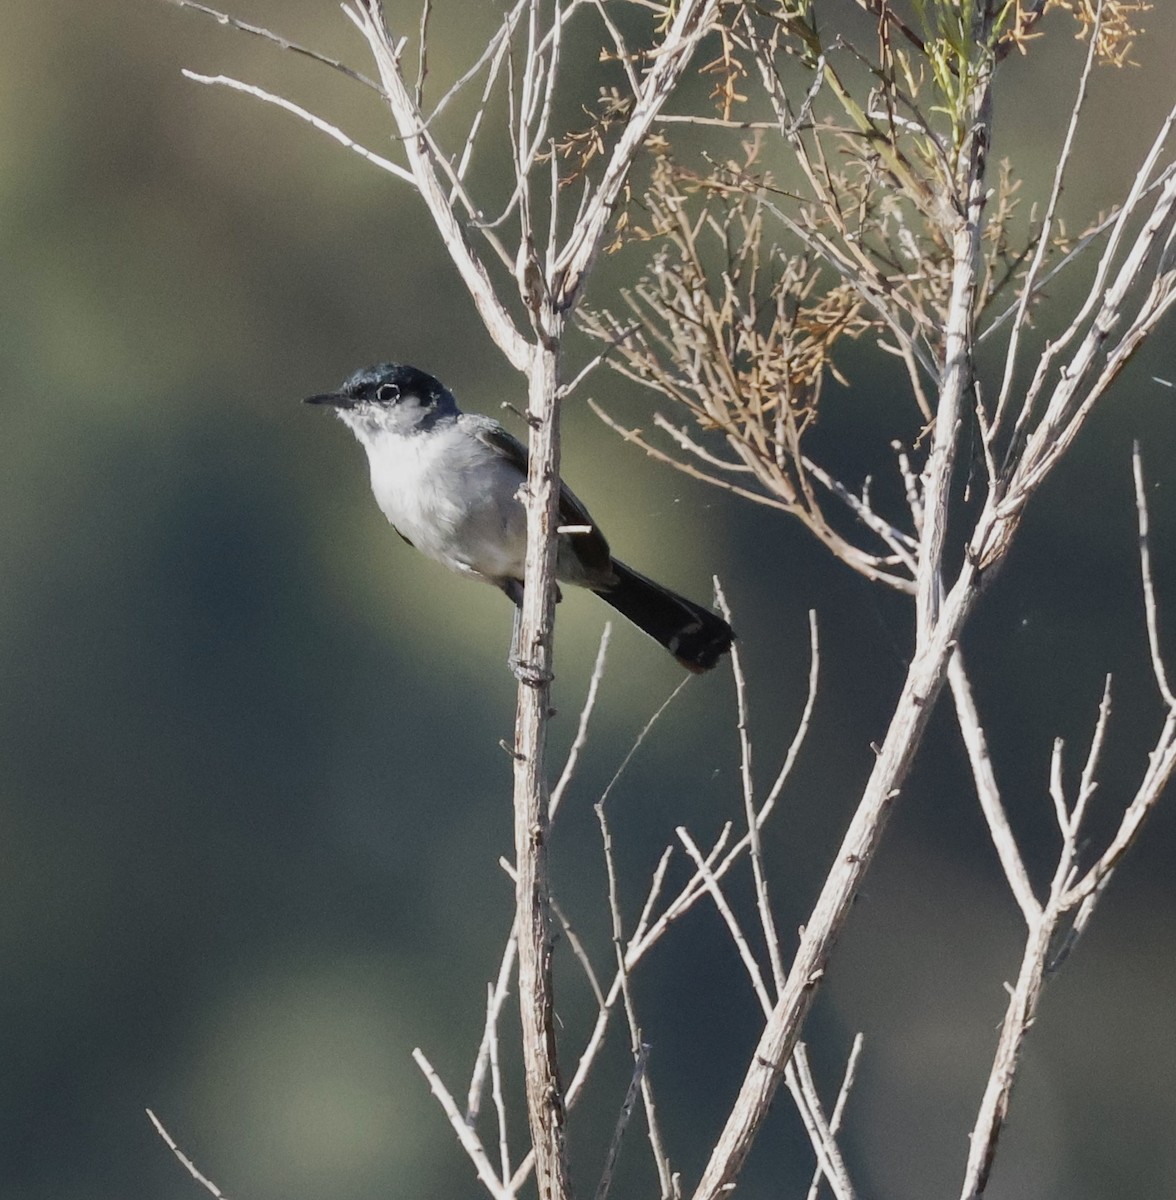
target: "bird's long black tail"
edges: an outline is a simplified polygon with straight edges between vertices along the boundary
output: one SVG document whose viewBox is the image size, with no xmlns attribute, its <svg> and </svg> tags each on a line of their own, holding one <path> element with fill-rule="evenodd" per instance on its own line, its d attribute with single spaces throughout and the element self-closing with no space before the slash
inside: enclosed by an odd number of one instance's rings
<svg viewBox="0 0 1176 1200">
<path fill-rule="evenodd" d="M 617 582 L 606 588 L 594 589 L 601 598 L 627 619 L 664 647 L 688 670 L 698 673 L 712 669 L 723 654 L 729 651 L 735 636 L 730 625 L 717 614 L 646 578 L 619 561 L 613 560 L 612 565 Z"/>
</svg>

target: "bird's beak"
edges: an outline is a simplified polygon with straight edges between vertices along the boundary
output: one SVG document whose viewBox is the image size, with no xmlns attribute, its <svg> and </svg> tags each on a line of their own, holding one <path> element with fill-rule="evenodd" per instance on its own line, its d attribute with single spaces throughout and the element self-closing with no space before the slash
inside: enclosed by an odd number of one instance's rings
<svg viewBox="0 0 1176 1200">
<path fill-rule="evenodd" d="M 354 399 L 343 393 L 330 393 L 307 397 L 302 402 L 307 404 L 331 406 L 341 410 L 354 407 Z"/>
</svg>

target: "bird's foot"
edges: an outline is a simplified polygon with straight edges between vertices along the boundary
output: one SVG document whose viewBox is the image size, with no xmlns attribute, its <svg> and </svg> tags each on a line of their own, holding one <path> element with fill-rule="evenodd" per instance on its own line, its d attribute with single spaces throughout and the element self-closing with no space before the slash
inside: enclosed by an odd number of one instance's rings
<svg viewBox="0 0 1176 1200">
<path fill-rule="evenodd" d="M 538 687 L 551 682 L 554 677 L 550 672 L 543 671 L 535 665 L 512 655 L 508 660 L 509 669 L 519 683 L 532 687 Z"/>
</svg>

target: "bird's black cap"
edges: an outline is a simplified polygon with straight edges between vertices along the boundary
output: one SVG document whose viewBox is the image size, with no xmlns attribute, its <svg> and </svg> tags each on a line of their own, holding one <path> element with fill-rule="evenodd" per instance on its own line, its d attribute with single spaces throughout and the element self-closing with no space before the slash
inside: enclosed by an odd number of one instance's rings
<svg viewBox="0 0 1176 1200">
<path fill-rule="evenodd" d="M 402 397 L 411 396 L 426 404 L 443 394 L 445 389 L 436 378 L 410 365 L 386 362 L 358 370 L 345 380 L 337 392 L 316 395 L 305 398 L 304 403 L 331 406 L 343 409 L 351 408 L 359 403 L 396 405 Z"/>
</svg>

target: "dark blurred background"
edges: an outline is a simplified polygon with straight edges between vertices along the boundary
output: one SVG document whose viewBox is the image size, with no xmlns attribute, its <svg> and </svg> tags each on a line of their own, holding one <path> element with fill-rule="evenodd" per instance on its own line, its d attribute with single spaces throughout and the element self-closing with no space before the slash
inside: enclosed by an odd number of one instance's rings
<svg viewBox="0 0 1176 1200">
<path fill-rule="evenodd" d="M 370 500 L 361 452 L 341 426 L 295 402 L 364 364 L 395 356 L 437 373 L 475 410 L 524 395 L 482 330 L 412 192 L 282 112 L 181 78 L 180 67 L 245 77 L 331 115 L 378 152 L 392 153 L 377 98 L 304 61 L 152 0 L 5 1 L 0 29 L 0 239 L 8 282 L 0 296 L 0 1190 L 3 1200 L 203 1196 L 148 1127 L 150 1105 L 207 1174 L 237 1200 L 479 1196 L 472 1172 L 409 1055 L 419 1045 L 462 1097 L 512 902 L 497 856 L 510 853 L 509 762 L 497 743 L 511 731 L 515 687 L 504 666 L 510 612 L 500 596 L 456 582 L 400 545 Z M 949 711 L 939 712 L 808 1029 L 814 1064 L 828 1095 L 857 1029 L 867 1042 L 844 1142 L 863 1195 L 911 1198 L 955 1194 L 1021 938 L 1020 919 L 999 876 Z M 566 411 L 565 472 L 627 560 L 701 599 L 722 574 L 747 660 L 758 776 L 771 778 L 803 704 L 809 607 L 822 623 L 823 684 L 811 737 L 769 837 L 780 926 L 789 952 L 862 784 L 903 672 L 909 612 L 827 560 L 795 526 L 657 467 L 598 425 L 580 396 Z M 1075 772 L 1108 671 L 1117 697 L 1097 828 L 1105 832 L 1134 784 L 1160 719 L 1142 628 L 1128 451 L 1140 437 L 1151 486 L 1156 574 L 1166 612 L 1176 611 L 1173 343 L 1169 321 L 1042 495 L 966 643 L 1012 818 L 1039 882 L 1057 849 L 1046 780 L 1052 738 L 1068 737 Z M 1031 1039 L 990 1195 L 1045 1200 L 1176 1194 L 1173 814 L 1165 805 L 1120 871 L 1078 952 L 1049 991 Z M 695 1179 L 753 1047 L 758 1013 L 718 919 L 702 905 L 639 974 L 638 993 L 669 1146 L 687 1181 Z M 610 800 L 630 923 L 660 850 L 684 822 L 703 843 L 740 812 L 731 678 L 720 672 L 692 682 L 656 728 Z M 617 628 L 591 745 L 554 837 L 557 887 L 604 971 L 611 958 L 594 803 L 646 719 L 680 680 L 673 662 L 629 628 Z M 1064 209 L 1074 229 L 1121 196 L 1171 100 L 1176 16 L 1159 4 L 1131 69 L 1099 73 Z M 1043 47 L 1002 67 L 996 150 L 1024 167 L 1026 207 L 1048 187 L 1082 49 L 1056 14 Z M 894 367 L 861 346 L 830 397 L 818 444 L 850 480 L 885 467 Z M 239 0 L 232 11 L 367 70 L 362 45 L 336 5 L 315 0 Z M 570 741 L 606 610 L 575 594 L 561 608 L 555 757 Z M 781 1099 L 752 1158 L 742 1195 L 802 1195 L 812 1166 L 797 1121 Z M 580 1189 L 593 1187 L 628 1074 L 620 1029 L 572 1132 Z M 439 2 L 433 71 L 449 79 L 489 37 L 496 5 Z M 561 1016 L 569 1049 L 581 1045 L 591 1009 L 571 966 L 562 963 Z M 585 390 L 632 424 L 649 415 L 632 389 L 601 372 Z M 636 1122 L 616 1194 L 654 1195 Z M 391 19 L 415 32 L 417 8 L 388 4 Z"/>
</svg>

